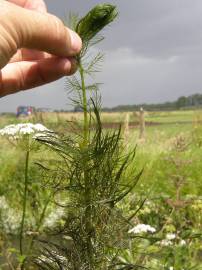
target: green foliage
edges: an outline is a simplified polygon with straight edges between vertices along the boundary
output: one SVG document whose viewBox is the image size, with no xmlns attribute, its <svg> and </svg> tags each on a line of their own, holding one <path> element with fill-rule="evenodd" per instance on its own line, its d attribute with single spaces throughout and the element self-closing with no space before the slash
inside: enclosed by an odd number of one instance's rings
<svg viewBox="0 0 202 270">
<path fill-rule="evenodd" d="M 145 143 L 138 146 L 134 165 L 131 158 L 131 164 L 122 174 L 124 185 L 130 178 L 134 167 L 140 170 L 144 166 L 144 172 L 135 189 L 125 199 L 114 206 L 111 211 L 112 216 L 108 219 L 109 225 L 105 231 L 109 228 L 110 235 L 107 239 L 113 238 L 113 246 L 119 250 L 115 258 L 111 247 L 105 251 L 112 262 L 110 269 L 135 267 L 139 266 L 157 270 L 161 269 L 167 270 L 171 267 L 178 270 L 192 268 L 197 270 L 201 269 L 201 239 L 202 217 L 201 192 L 202 188 L 201 181 L 201 151 L 193 135 L 195 130 L 192 125 L 175 125 L 165 124 L 147 128 L 147 139 Z M 27 208 L 25 232 L 36 232 L 34 239 L 34 244 L 27 260 L 26 269 L 30 268 L 36 270 L 36 265 L 31 265 L 32 259 L 45 255 L 42 259 L 52 258 L 57 261 L 59 255 L 66 259 L 66 251 L 70 249 L 73 242 L 67 231 L 61 232 L 67 225 L 70 217 L 81 216 L 85 208 L 77 205 L 73 206 L 77 198 L 81 199 L 78 194 L 78 190 L 69 192 L 67 184 L 74 167 L 70 162 L 63 163 L 63 159 L 67 160 L 68 153 L 76 159 L 76 154 L 81 158 L 79 163 L 83 162 L 84 149 L 81 151 L 83 143 L 82 126 L 81 117 L 78 123 L 68 123 L 76 133 L 67 134 L 63 136 L 54 135 L 50 141 L 63 143 L 58 153 L 57 145 L 50 151 L 44 146 L 38 153 L 32 153 L 29 168 L 30 185 Z M 0 166 L 0 188 L 1 194 L 0 199 L 4 196 L 7 202 L 7 207 L 0 210 L 1 221 L 0 246 L 0 265 L 3 270 L 10 261 L 13 265 L 16 270 L 19 252 L 18 248 L 19 244 L 13 231 L 11 216 L 20 218 L 23 186 L 24 154 L 11 147 L 6 141 L 1 139 Z M 139 235 L 128 235 L 127 231 L 133 226 L 140 223 L 149 224 L 158 230 L 154 235 L 147 234 Z M 44 221 L 48 222 L 48 226 L 42 226 L 37 234 L 34 220 L 40 220 L 37 211 L 40 215 L 47 199 L 49 194 L 53 194 L 51 201 L 45 214 Z M 98 120 L 92 111 L 91 116 L 93 124 L 91 130 L 90 142 L 86 152 L 93 152 L 95 137 L 99 130 Z M 179 207 L 173 210 L 172 203 L 176 201 L 176 191 L 175 180 L 181 176 L 186 180 L 181 188 L 180 194 L 183 207 Z M 161 122 L 176 116 L 176 112 L 166 113 L 162 112 L 153 116 Z M 129 150 L 135 143 L 138 136 L 138 131 L 130 128 Z M 162 241 L 166 239 L 167 233 L 175 233 L 176 237 L 169 246 L 163 246 Z M 102 139 L 107 133 L 110 138 L 118 133 L 102 129 Z M 119 141 L 120 151 L 120 166 L 126 156 Z M 92 193 L 92 200 L 96 201 L 98 189 Z M 39 202 L 38 210 L 30 205 L 35 201 Z M 123 218 L 133 217 L 127 226 Z M 190 117 L 190 114 L 185 112 L 178 117 Z M 9 225 L 11 234 L 5 231 L 5 226 Z M 24 241 L 31 241 L 32 235 L 25 237 Z M 119 120 L 121 113 L 113 116 Z M 104 210 L 99 216 L 104 220 Z M 186 245 L 180 245 L 181 240 L 186 241 Z M 75 219 L 77 224 L 81 225 L 80 219 Z M 72 154 L 72 148 L 76 148 L 76 153 Z M 195 126 L 200 129 L 199 120 Z M 85 167 L 82 163 L 75 166 Z M 19 220 L 13 224 L 19 226 Z M 97 205 L 94 209 L 101 209 Z M 145 197 L 147 201 L 143 204 Z M 13 253 L 11 248 L 15 247 Z M 103 207 L 108 207 L 105 203 Z M 119 226 L 120 222 L 123 226 Z"/>
<path fill-rule="evenodd" d="M 175 101 L 171 102 L 167 101 L 168 102 L 153 104 L 146 104 L 148 103 L 129 105 L 120 105 L 116 107 L 112 108 L 104 108 L 104 111 L 136 111 L 140 109 L 142 106 L 145 110 L 152 111 L 164 111 L 183 110 L 197 109 L 202 107 L 202 95 L 200 94 L 195 94 L 186 97 L 184 96 L 180 97 Z"/>
<path fill-rule="evenodd" d="M 58 190 L 57 196 L 60 192 L 67 203 L 57 202 L 63 205 L 65 212 L 61 223 L 54 234 L 58 233 L 59 238 L 68 239 L 72 242 L 72 249 L 67 246 L 58 247 L 56 243 L 51 242 L 51 249 L 49 248 L 50 244 L 46 244 L 46 251 L 43 256 L 49 258 L 53 248 L 55 254 L 63 254 L 62 249 L 67 255 L 66 269 L 107 269 L 110 263 L 108 256 L 115 253 L 114 249 L 119 249 L 127 237 L 127 229 L 130 223 L 124 221 L 123 213 L 119 209 L 117 204 L 133 190 L 140 175 L 128 177 L 127 168 L 134 159 L 134 154 L 123 156 L 120 137 L 120 132 L 104 133 L 98 119 L 96 130 L 91 138 L 87 148 L 84 149 L 80 147 L 81 139 L 78 135 L 75 139 L 51 137 L 43 138 L 42 141 L 48 145 L 61 156 L 64 161 L 60 163 L 60 168 L 56 163 L 58 178 L 55 179 L 55 185 Z M 92 257 L 93 265 L 89 265 L 88 241 L 89 237 L 93 246 L 93 252 Z M 88 180 L 91 186 L 86 186 L 86 181 L 84 172 L 88 172 Z M 89 215 L 90 227 L 90 231 L 86 223 L 86 215 Z M 55 269 L 59 269 L 59 263 Z"/>
<path fill-rule="evenodd" d="M 79 34 L 83 41 L 89 41 L 107 25 L 114 21 L 117 15 L 116 7 L 109 4 L 100 4 L 95 7 L 84 17 L 79 21 L 76 27 L 76 30 L 78 34 Z"/>
<path fill-rule="evenodd" d="M 116 265 L 116 258 L 119 251 L 128 239 L 128 229 L 130 222 L 118 206 L 128 194 L 132 192 L 137 183 L 140 176 L 141 172 L 137 175 L 131 170 L 129 176 L 128 169 L 135 157 L 135 151 L 125 155 L 122 145 L 121 131 L 115 132 L 104 132 L 101 123 L 99 109 L 100 100 L 97 94 L 97 83 L 86 86 L 86 75 L 97 72 L 97 65 L 102 59 L 102 55 L 98 54 L 89 62 L 85 62 L 84 55 L 99 31 L 115 19 L 117 13 L 114 6 L 108 5 L 99 5 L 94 8 L 82 19 L 78 23 L 76 29 L 82 38 L 84 46 L 81 54 L 77 56 L 79 71 L 78 75 L 68 80 L 68 86 L 75 95 L 74 102 L 79 104 L 83 111 L 83 123 L 81 124 L 82 134 L 77 133 L 64 138 L 58 135 L 50 135 L 39 139 L 39 141 L 45 144 L 58 154 L 61 159 L 56 162 L 56 166 L 53 170 L 57 172 L 54 176 L 54 186 L 52 186 L 56 195 L 55 201 L 64 208 L 64 215 L 60 223 L 52 234 L 56 235 L 60 239 L 68 239 L 70 246 L 66 245 L 58 245 L 57 240 L 53 241 L 41 242 L 42 248 L 42 254 L 35 259 L 35 264 L 39 265 L 40 269 L 87 269 L 91 270 L 96 269 L 111 269 L 112 265 Z M 86 93 L 90 91 L 90 96 Z"/>
<path fill-rule="evenodd" d="M 190 133 L 181 133 L 169 139 L 165 140 L 165 135 L 161 134 L 161 138 L 157 142 L 162 143 L 164 148 L 160 148 L 160 152 L 153 156 L 151 150 L 146 145 L 146 153 L 141 157 L 142 153 L 137 154 L 137 159 L 149 160 L 144 173 L 142 176 L 138 194 L 145 194 L 149 197 L 144 206 L 137 215 L 138 223 L 150 224 L 156 228 L 157 232 L 154 239 L 149 239 L 150 243 L 146 248 L 144 241 L 138 244 L 140 253 L 144 251 L 144 256 L 140 257 L 144 262 L 144 266 L 154 269 L 159 269 L 160 264 L 162 269 L 175 269 L 179 270 L 184 269 L 201 269 L 201 242 L 202 236 L 201 232 L 202 226 L 200 210 L 201 206 L 201 177 L 198 173 L 201 169 L 201 164 L 200 160 L 201 155 L 195 146 Z M 139 256 L 132 256 L 137 249 L 136 244 L 130 252 L 131 261 L 136 261 Z M 168 239 L 169 234 L 173 234 L 174 238 L 171 240 Z M 131 202 L 129 209 L 133 207 Z M 125 258 L 125 253 L 122 257 Z M 152 146 L 155 147 L 156 143 Z"/>
<path fill-rule="evenodd" d="M 97 43 L 100 39 L 94 39 L 101 30 L 112 22 L 114 21 L 118 14 L 115 6 L 114 6 L 110 4 L 100 4 L 96 6 L 87 14 L 87 15 L 80 20 L 79 21 L 75 28 L 76 31 L 80 36 L 83 42 L 83 49 L 81 53 L 81 56 L 88 48 L 89 44 L 93 44 Z"/>
</svg>

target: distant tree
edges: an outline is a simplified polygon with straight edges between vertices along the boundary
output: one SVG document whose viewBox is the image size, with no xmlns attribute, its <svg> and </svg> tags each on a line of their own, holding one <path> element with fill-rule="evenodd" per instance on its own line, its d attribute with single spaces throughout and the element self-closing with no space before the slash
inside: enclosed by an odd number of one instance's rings
<svg viewBox="0 0 202 270">
<path fill-rule="evenodd" d="M 179 110 L 179 108 L 186 107 L 187 103 L 187 98 L 184 96 L 180 96 L 182 97 L 179 97 L 176 103 L 176 106 Z"/>
<path fill-rule="evenodd" d="M 147 111 L 174 110 L 184 108 L 195 107 L 202 106 L 202 94 L 193 94 L 195 95 L 186 96 L 188 97 L 184 96 L 179 97 L 176 101 L 171 102 L 167 102 L 154 104 L 144 104 L 146 103 L 141 104 L 127 105 L 119 105 L 113 108 L 103 108 L 103 111 L 107 111 L 111 112 L 118 111 L 124 112 L 133 111 L 138 111 L 140 107 L 142 107 Z"/>
</svg>

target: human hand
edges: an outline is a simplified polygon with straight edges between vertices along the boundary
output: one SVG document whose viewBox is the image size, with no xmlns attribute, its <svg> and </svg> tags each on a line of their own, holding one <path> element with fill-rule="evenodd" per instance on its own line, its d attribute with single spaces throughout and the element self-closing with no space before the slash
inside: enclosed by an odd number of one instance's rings
<svg viewBox="0 0 202 270">
<path fill-rule="evenodd" d="M 76 69 L 76 63 L 73 57 L 81 51 L 82 43 L 78 35 L 63 25 L 62 21 L 53 15 L 47 13 L 45 3 L 41 0 L 10 0 L 8 1 L 0 0 L 0 97 L 20 91 L 39 86 L 43 84 L 51 82 L 60 78 L 66 75 L 70 75 L 74 73 Z"/>
</svg>

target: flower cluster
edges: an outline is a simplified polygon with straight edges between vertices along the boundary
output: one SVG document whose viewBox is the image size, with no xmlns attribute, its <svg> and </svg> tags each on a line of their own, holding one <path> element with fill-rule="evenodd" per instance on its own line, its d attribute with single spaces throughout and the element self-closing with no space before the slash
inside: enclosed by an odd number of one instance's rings
<svg viewBox="0 0 202 270">
<path fill-rule="evenodd" d="M 0 130 L 0 135 L 2 136 L 6 136 L 11 137 L 15 139 L 19 139 L 18 138 L 23 136 L 24 135 L 30 135 L 32 134 L 36 136 L 37 133 L 41 132 L 45 132 L 49 131 L 46 127 L 41 124 L 37 123 L 37 124 L 28 123 L 24 123 L 24 124 L 16 124 L 9 125 Z"/>
<path fill-rule="evenodd" d="M 146 232 L 155 233 L 156 231 L 157 230 L 149 225 L 145 224 L 139 224 L 137 225 L 133 228 L 128 231 L 128 233 L 132 233 L 136 234 L 143 233 L 148 233 Z"/>
<path fill-rule="evenodd" d="M 161 245 L 167 247 L 165 246 L 170 246 L 174 245 L 174 241 L 178 239 L 178 240 L 179 241 L 177 241 L 180 246 L 182 246 L 186 245 L 186 241 L 184 239 L 180 239 L 180 241 L 179 238 L 177 238 L 176 234 L 172 233 L 167 233 L 166 236 L 167 237 L 160 242 Z"/>
<path fill-rule="evenodd" d="M 176 234 L 172 233 L 167 233 L 166 238 L 168 240 L 172 240 L 176 238 Z"/>
</svg>

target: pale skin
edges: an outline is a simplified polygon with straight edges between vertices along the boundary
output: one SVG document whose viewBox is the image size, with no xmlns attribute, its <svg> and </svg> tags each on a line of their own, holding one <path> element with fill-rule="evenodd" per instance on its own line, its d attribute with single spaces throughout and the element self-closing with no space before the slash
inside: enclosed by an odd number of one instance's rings
<svg viewBox="0 0 202 270">
<path fill-rule="evenodd" d="M 43 0 L 0 0 L 0 97 L 39 86 L 56 80 L 64 76 L 73 74 L 76 70 L 76 63 L 74 57 L 80 52 L 82 45 L 81 39 L 76 33 L 65 27 L 60 19 L 48 13 L 45 4 Z"/>
</svg>

